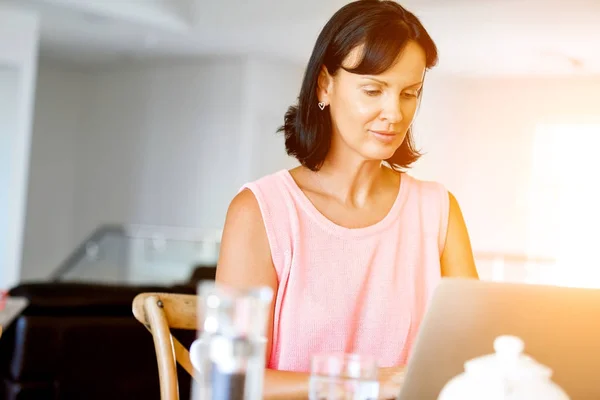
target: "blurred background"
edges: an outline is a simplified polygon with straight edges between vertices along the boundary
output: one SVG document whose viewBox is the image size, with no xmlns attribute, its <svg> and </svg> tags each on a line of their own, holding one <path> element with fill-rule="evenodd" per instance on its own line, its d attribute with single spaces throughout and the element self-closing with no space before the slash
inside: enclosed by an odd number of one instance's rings
<svg viewBox="0 0 600 400">
<path fill-rule="evenodd" d="M 0 399 L 159 399 L 158 375 L 152 337 L 131 315 L 132 299 L 140 292 L 196 293 L 196 282 L 214 277 L 224 219 L 229 202 L 244 183 L 297 164 L 285 154 L 283 137 L 276 133 L 287 107 L 296 101 L 303 73 L 318 33 L 331 15 L 348 1 L 339 0 L 0 0 L 0 328 Z M 410 172 L 417 178 L 441 181 L 459 200 L 468 226 L 480 276 L 487 280 L 600 288 L 600 262 L 597 257 L 600 235 L 600 192 L 598 188 L 600 133 L 600 0 L 404 0 L 400 2 L 419 17 L 440 48 L 440 64 L 428 74 L 415 127 L 416 141 L 425 154 Z M 179 370 L 180 398 L 189 398 L 190 376 Z M 177 338 L 189 346 L 196 332 Z M 9 298 L 3 301 L 1 290 L 8 290 Z"/>
<path fill-rule="evenodd" d="M 8 289 L 22 282 L 67 279 L 97 282 L 172 282 L 186 278 L 197 265 L 215 265 L 227 205 L 243 183 L 297 163 L 285 154 L 283 138 L 275 132 L 287 107 L 296 100 L 305 66 L 318 33 L 326 21 L 346 0 L 0 0 L 0 288 Z M 411 172 L 416 177 L 441 181 L 458 198 L 467 222 L 480 274 L 485 279 L 600 287 L 600 263 L 596 257 L 600 223 L 597 149 L 600 142 L 600 6 L 599 0 L 405 0 L 400 3 L 419 16 L 440 49 L 440 64 L 429 73 L 415 129 L 417 145 L 426 153 Z"/>
</svg>

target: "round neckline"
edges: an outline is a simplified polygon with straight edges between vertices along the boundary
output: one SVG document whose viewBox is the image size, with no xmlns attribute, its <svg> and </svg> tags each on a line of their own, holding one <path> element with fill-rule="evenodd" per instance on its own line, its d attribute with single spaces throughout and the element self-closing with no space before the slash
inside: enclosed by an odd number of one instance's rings
<svg viewBox="0 0 600 400">
<path fill-rule="evenodd" d="M 350 235 L 354 237 L 358 237 L 372 235 L 385 229 L 398 218 L 402 206 L 408 190 L 410 178 L 406 173 L 401 173 L 400 182 L 400 186 L 395 200 L 387 214 L 380 220 L 373 224 L 364 227 L 354 228 L 345 227 L 334 222 L 328 218 L 319 210 L 316 207 L 298 185 L 288 169 L 284 169 L 279 172 L 283 178 L 286 185 L 306 213 L 323 228 L 328 231 L 339 236 L 346 235 Z"/>
</svg>

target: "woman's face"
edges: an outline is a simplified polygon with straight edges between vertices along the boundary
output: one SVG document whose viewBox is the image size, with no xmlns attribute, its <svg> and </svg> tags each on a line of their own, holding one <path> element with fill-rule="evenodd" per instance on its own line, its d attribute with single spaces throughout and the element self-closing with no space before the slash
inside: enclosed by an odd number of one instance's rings
<svg viewBox="0 0 600 400">
<path fill-rule="evenodd" d="M 380 75 L 360 75 L 350 73 L 340 68 L 333 77 L 324 69 L 319 79 L 319 99 L 329 105 L 333 127 L 332 150 L 339 151 L 345 148 L 350 149 L 369 160 L 384 160 L 390 158 L 401 145 L 413 120 L 418 104 L 426 67 L 426 56 L 422 48 L 416 43 L 411 41 L 404 48 L 394 65 Z M 362 48 L 355 48 L 344 61 L 343 66 L 353 68 L 360 59 Z"/>
</svg>

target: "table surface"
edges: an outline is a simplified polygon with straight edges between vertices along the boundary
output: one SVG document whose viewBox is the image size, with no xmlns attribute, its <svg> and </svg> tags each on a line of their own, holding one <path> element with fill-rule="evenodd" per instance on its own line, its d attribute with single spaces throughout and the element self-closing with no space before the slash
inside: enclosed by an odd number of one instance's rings
<svg viewBox="0 0 600 400">
<path fill-rule="evenodd" d="M 29 302 L 26 298 L 20 297 L 6 297 L 0 304 L 0 335 L 13 321 L 27 306 Z"/>
</svg>

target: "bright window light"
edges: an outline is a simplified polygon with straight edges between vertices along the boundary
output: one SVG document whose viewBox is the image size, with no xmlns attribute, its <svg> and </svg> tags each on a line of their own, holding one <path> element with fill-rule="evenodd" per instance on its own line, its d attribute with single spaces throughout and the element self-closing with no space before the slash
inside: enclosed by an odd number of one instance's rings
<svg viewBox="0 0 600 400">
<path fill-rule="evenodd" d="M 537 127 L 535 134 L 532 179 L 529 206 L 528 237 L 528 253 L 548 255 L 556 259 L 556 263 L 537 272 L 534 280 L 538 282 L 563 286 L 600 288 L 600 206 L 600 124 L 542 124 Z"/>
</svg>

